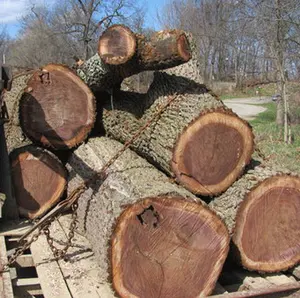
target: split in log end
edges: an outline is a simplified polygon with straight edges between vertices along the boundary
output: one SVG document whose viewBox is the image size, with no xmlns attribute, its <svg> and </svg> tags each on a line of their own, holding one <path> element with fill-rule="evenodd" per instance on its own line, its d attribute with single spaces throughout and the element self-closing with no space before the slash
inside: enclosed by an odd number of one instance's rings
<svg viewBox="0 0 300 298">
<path fill-rule="evenodd" d="M 297 264 L 300 260 L 300 220 L 300 178 L 286 175 L 275 176 L 265 180 L 251 191 L 241 205 L 236 218 L 236 224 L 233 237 L 233 241 L 238 249 L 242 265 L 250 270 L 256 270 L 264 272 L 276 272 L 285 270 Z"/>
<path fill-rule="evenodd" d="M 26 146 L 15 150 L 10 154 L 12 177 L 14 192 L 19 209 L 21 215 L 27 218 L 33 219 L 41 216 L 59 201 L 65 190 L 67 182 L 67 174 L 65 168 L 55 156 L 47 151 L 33 146 Z"/>
<path fill-rule="evenodd" d="M 145 199 L 127 208 L 120 216 L 112 238 L 112 267 L 113 285 L 118 294 L 122 297 L 139 297 L 150 298 L 163 297 L 176 297 L 180 298 L 205 296 L 211 293 L 221 271 L 229 249 L 229 237 L 227 229 L 221 220 L 207 207 L 179 197 L 162 197 Z"/>
<path fill-rule="evenodd" d="M 93 94 L 84 82 L 69 68 L 58 64 L 50 64 L 35 72 L 29 81 L 20 102 L 20 123 L 25 134 L 34 142 L 40 143 L 44 146 L 51 147 L 55 149 L 68 149 L 76 146 L 84 141 L 94 125 L 96 110 Z"/>
<path fill-rule="evenodd" d="M 220 193 L 226 190 L 243 172 L 245 166 L 250 162 L 254 147 L 254 139 L 251 127 L 243 120 L 231 112 L 224 110 L 216 110 L 202 115 L 187 127 L 178 140 L 173 155 L 171 165 L 178 181 L 188 189 L 194 193 L 206 196 L 212 196 Z"/>
<path fill-rule="evenodd" d="M 132 58 L 135 53 L 137 44 L 136 42 L 136 38 L 133 32 L 128 28 L 122 25 L 114 25 L 107 29 L 102 35 L 99 40 L 98 51 L 99 55 L 104 62 L 108 64 L 115 65 L 120 65 L 125 63 Z"/>
</svg>

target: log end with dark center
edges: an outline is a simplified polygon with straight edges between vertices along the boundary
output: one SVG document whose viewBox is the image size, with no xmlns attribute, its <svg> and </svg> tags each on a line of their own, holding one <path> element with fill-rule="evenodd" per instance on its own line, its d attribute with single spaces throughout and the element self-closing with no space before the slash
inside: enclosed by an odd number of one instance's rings
<svg viewBox="0 0 300 298">
<path fill-rule="evenodd" d="M 220 193 L 226 190 L 242 173 L 245 167 L 250 161 L 254 145 L 252 129 L 246 122 L 231 112 L 222 110 L 207 113 L 201 116 L 188 126 L 178 139 L 173 155 L 171 165 L 177 180 L 193 193 L 208 196 L 212 196 Z"/>
<path fill-rule="evenodd" d="M 265 180 L 250 192 L 241 205 L 236 218 L 236 223 L 233 240 L 239 252 L 241 261 L 243 266 L 251 270 L 255 270 L 267 272 L 275 272 L 288 269 L 300 262 L 300 182 L 300 178 L 291 176 L 284 175 L 282 176 L 275 176 Z"/>
<path fill-rule="evenodd" d="M 133 32 L 128 28 L 122 25 L 115 25 L 108 28 L 102 35 L 99 40 L 98 51 L 99 55 L 104 62 L 108 64 L 115 65 L 119 65 L 125 63 L 132 58 L 135 53 L 137 44 L 136 43 L 136 38 Z"/>
<path fill-rule="evenodd" d="M 53 64 L 49 64 L 41 70 L 35 72 L 28 83 L 20 103 L 20 123 L 25 134 L 34 142 L 42 143 L 45 146 L 51 147 L 55 149 L 66 149 L 74 147 L 84 141 L 94 125 L 95 117 L 95 106 L 94 97 L 91 91 L 79 77 L 71 70 L 65 66 Z"/>
<path fill-rule="evenodd" d="M 64 192 L 67 181 L 67 174 L 65 168 L 55 156 L 47 151 L 33 146 L 24 146 L 13 151 L 10 156 L 11 162 L 12 179 L 13 183 L 14 193 L 19 207 L 19 211 L 22 216 L 32 219 L 42 215 L 58 202 Z"/>
<path fill-rule="evenodd" d="M 211 211 L 206 207 L 179 197 L 162 197 L 160 198 L 149 198 L 139 202 L 126 209 L 120 217 L 112 238 L 112 272 L 114 288 L 121 297 L 132 297 L 155 298 L 160 297 L 187 298 L 207 296 L 212 292 L 228 253 L 229 245 L 229 237 L 227 229 L 221 220 Z"/>
</svg>

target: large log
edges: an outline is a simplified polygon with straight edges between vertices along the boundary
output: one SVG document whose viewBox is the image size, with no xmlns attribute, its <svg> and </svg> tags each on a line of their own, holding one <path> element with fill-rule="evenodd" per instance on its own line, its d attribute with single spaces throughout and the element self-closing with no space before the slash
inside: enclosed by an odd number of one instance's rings
<svg viewBox="0 0 300 298">
<path fill-rule="evenodd" d="M 256 166 L 235 183 L 223 194 L 212 201 L 209 206 L 217 212 L 223 219 L 228 227 L 234 243 L 242 265 L 248 269 L 269 272 L 275 272 L 288 269 L 296 264 L 300 261 L 300 246 L 299 242 L 300 232 L 300 178 L 291 174 L 287 171 L 279 171 L 268 167 Z"/>
<path fill-rule="evenodd" d="M 98 53 L 82 64 L 76 72 L 93 91 L 105 90 L 120 85 L 123 79 L 137 73 L 147 70 L 157 70 L 169 68 L 186 62 L 190 59 L 191 55 L 188 41 L 184 32 L 179 30 L 167 30 L 156 32 L 148 39 L 144 36 L 140 34 L 135 34 L 127 27 L 120 25 L 114 25 L 105 31 L 99 40 Z"/>
<path fill-rule="evenodd" d="M 34 142 L 56 149 L 68 149 L 76 146 L 84 141 L 94 125 L 95 117 L 95 106 L 94 97 L 91 91 L 73 71 L 64 66 L 56 64 L 48 64 L 40 70 L 36 71 L 32 76 L 28 82 L 20 103 L 20 123 L 25 134 Z"/>
<path fill-rule="evenodd" d="M 147 94 L 141 95 L 123 92 L 114 92 L 113 106 L 110 99 L 103 102 L 103 124 L 107 134 L 120 141 L 125 142 L 132 137 L 139 128 L 152 119 L 159 109 L 164 106 L 172 97 L 176 97 L 171 104 L 150 126 L 132 146 L 133 149 L 153 163 L 169 175 L 173 176 L 188 189 L 196 194 L 212 196 L 225 191 L 243 172 L 244 168 L 250 161 L 253 150 L 253 135 L 250 125 L 224 106 L 223 102 L 218 99 L 213 93 L 204 86 L 182 76 L 176 76 L 161 72 L 157 72 Z M 184 76 L 186 73 L 182 64 L 181 68 Z"/>
<path fill-rule="evenodd" d="M 19 209 L 19 214 L 27 218 L 33 219 L 41 216 L 60 200 L 65 190 L 67 181 L 67 174 L 66 170 L 59 160 L 52 153 L 31 145 L 19 148 L 11 152 L 10 156 L 11 164 L 12 178 L 14 189 L 14 193 Z"/>
<path fill-rule="evenodd" d="M 208 295 L 212 290 L 219 275 L 228 251 L 229 239 L 227 229 L 220 219 L 199 200 L 183 188 L 173 183 L 163 174 L 129 149 L 108 169 L 105 181 L 97 181 L 85 192 L 79 200 L 78 217 L 80 230 L 84 231 L 93 248 L 100 265 L 100 277 L 103 282 L 111 275 L 114 288 L 121 297 L 196 297 Z M 100 170 L 103 165 L 123 147 L 120 143 L 106 138 L 89 139 L 87 144 L 81 145 L 72 155 L 68 166 L 71 171 L 69 185 L 70 190 L 79 185 L 83 179 L 87 179 Z"/>
</svg>

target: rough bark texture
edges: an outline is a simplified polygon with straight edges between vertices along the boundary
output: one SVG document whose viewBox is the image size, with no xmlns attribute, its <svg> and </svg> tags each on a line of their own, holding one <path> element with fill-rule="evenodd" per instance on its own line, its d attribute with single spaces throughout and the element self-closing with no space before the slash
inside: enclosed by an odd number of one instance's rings
<svg viewBox="0 0 300 298">
<path fill-rule="evenodd" d="M 159 109 L 166 104 L 170 97 L 177 97 L 160 117 L 156 119 L 137 141 L 133 144 L 132 148 L 170 175 L 176 175 L 176 179 L 194 193 L 205 195 L 214 195 L 227 189 L 243 171 L 244 167 L 250 160 L 253 149 L 253 138 L 252 131 L 248 124 L 227 109 L 222 102 L 211 93 L 204 85 L 198 84 L 184 77 L 170 75 L 166 73 L 157 72 L 147 94 L 139 95 L 135 93 L 120 92 L 114 94 L 113 106 L 111 101 L 106 101 L 103 106 L 103 124 L 107 134 L 122 142 L 128 141 L 138 129 L 150 120 Z M 211 177 L 206 179 L 207 174 Z"/>
<path fill-rule="evenodd" d="M 223 194 L 212 201 L 209 205 L 215 211 L 222 217 L 233 236 L 233 241 L 238 252 L 242 265 L 251 270 L 256 270 L 268 272 L 274 272 L 288 269 L 296 264 L 300 261 L 300 247 L 299 243 L 300 231 L 299 221 L 300 211 L 300 179 L 287 171 L 282 171 L 272 168 L 257 166 L 253 169 L 248 171 L 241 179 L 236 182 Z"/>
<path fill-rule="evenodd" d="M 135 274 L 127 274 L 126 280 L 119 281 L 120 275 L 113 273 L 113 281 L 118 292 L 124 297 L 130 297 L 123 292 L 124 288 L 131 291 L 139 287 L 145 290 L 143 297 L 155 297 L 160 286 L 166 294 L 168 286 L 172 285 L 177 289 L 181 287 L 186 289 L 187 278 L 195 276 L 186 270 L 186 276 L 180 276 L 176 280 L 180 284 L 174 285 L 171 274 L 167 269 L 170 263 L 174 266 L 181 264 L 185 269 L 190 268 L 190 272 L 194 272 L 193 267 L 197 260 L 188 257 L 192 252 L 193 243 L 201 242 L 198 263 L 208 252 L 211 257 L 209 264 L 203 263 L 201 268 L 209 268 L 206 275 L 197 275 L 199 283 L 192 288 L 193 293 L 210 293 L 214 286 L 224 261 L 224 257 L 227 253 L 227 233 L 219 219 L 199 200 L 183 188 L 171 182 L 167 177 L 130 150 L 127 150 L 111 167 L 104 182 L 99 181 L 88 189 L 79 200 L 79 207 L 78 211 L 80 230 L 84 232 L 90 242 L 99 261 L 101 272 L 101 278 L 104 282 L 110 276 L 110 258 L 111 250 L 110 238 L 114 235 L 112 256 L 115 263 L 119 258 L 118 235 L 126 235 L 135 239 L 134 232 L 143 229 L 147 242 L 142 249 L 144 252 L 155 244 L 166 247 L 160 251 L 158 250 L 153 262 L 131 254 L 132 261 L 137 264 L 140 269 L 152 268 L 152 272 L 163 258 L 171 258 L 162 265 L 162 269 L 166 275 L 166 279 L 157 277 L 152 274 L 147 275 L 145 271 L 138 283 Z M 90 139 L 88 143 L 80 146 L 71 157 L 68 166 L 71 171 L 69 185 L 70 191 L 77 186 L 82 180 L 92 176 L 97 171 L 122 147 L 121 143 L 105 138 Z M 151 230 L 155 222 L 150 223 L 153 218 L 152 208 L 159 210 L 171 204 L 165 211 L 161 210 L 166 219 L 157 224 L 157 232 L 161 231 L 164 226 L 170 225 L 167 238 L 155 238 Z M 193 230 L 192 226 L 195 223 L 187 210 L 198 210 L 206 221 L 203 228 L 220 227 L 216 230 L 212 228 L 214 236 L 210 238 L 209 234 L 199 232 L 198 228 Z M 117 266 L 112 270 L 127 270 L 125 265 L 127 258 L 121 257 L 122 267 Z M 220 244 L 215 254 L 209 250 L 210 245 L 215 246 L 214 242 Z M 119 229 L 127 225 L 129 230 L 124 234 Z M 176 259 L 176 248 L 181 252 L 181 257 Z M 135 220 L 130 224 L 123 224 L 129 219 Z M 180 296 L 172 295 L 172 297 L 185 297 L 180 290 Z M 179 224 L 180 220 L 186 221 L 184 225 Z M 132 253 L 138 248 L 128 249 Z M 140 201 L 144 198 L 148 198 L 148 201 Z M 141 221 L 150 224 L 141 225 Z M 121 213 L 126 209 L 129 213 Z M 171 255 L 173 245 L 174 256 Z M 117 222 L 117 226 L 114 234 L 114 228 Z M 178 231 L 177 236 L 172 231 Z M 173 199 L 176 207 L 172 206 Z M 185 252 L 181 251 L 184 247 L 186 248 Z M 187 289 L 184 295 L 189 294 Z M 168 209 L 173 215 L 168 214 Z M 164 280 L 165 286 L 161 287 Z M 187 212 L 183 212 L 185 207 Z M 200 213 L 196 213 L 196 218 Z M 130 212 L 131 216 L 127 216 Z M 156 276 L 160 276 L 161 272 Z"/>
<path fill-rule="evenodd" d="M 20 123 L 25 134 L 34 141 L 55 149 L 65 149 L 74 147 L 84 141 L 94 124 L 96 111 L 95 110 L 94 96 L 88 87 L 68 68 L 64 66 L 55 64 L 50 64 L 35 72 L 28 82 L 20 103 Z"/>
<path fill-rule="evenodd" d="M 127 51 L 122 48 L 131 47 L 132 42 L 128 42 L 127 32 L 126 37 L 118 39 L 109 31 L 104 33 L 104 36 L 100 38 L 99 43 L 100 53 L 92 57 L 79 67 L 77 71 L 78 74 L 83 80 L 93 91 L 106 90 L 115 86 L 119 86 L 124 78 L 128 77 L 145 70 L 155 70 L 166 69 L 186 62 L 191 58 L 189 44 L 184 32 L 177 30 L 166 30 L 155 33 L 148 41 L 143 35 L 136 34 L 136 48 L 133 55 L 131 50 Z M 115 31 L 118 26 L 114 26 L 107 30 Z M 112 44 L 110 47 L 108 39 L 110 39 Z M 128 57 L 128 59 L 124 59 L 124 55 Z"/>
<path fill-rule="evenodd" d="M 45 150 L 32 146 L 25 146 L 15 150 L 10 154 L 11 164 L 12 178 L 14 189 L 14 193 L 19 209 L 20 215 L 31 219 L 39 217 L 49 210 L 52 206 L 56 204 L 62 196 L 66 187 L 67 179 L 67 175 L 66 170 L 59 160 L 51 153 Z"/>
<path fill-rule="evenodd" d="M 4 99 L 6 103 L 10 120 L 9 122 L 5 124 L 5 132 L 8 151 L 9 153 L 14 149 L 30 144 L 32 142 L 24 135 L 20 126 L 19 117 L 19 103 L 25 88 L 26 88 L 28 80 L 31 78 L 32 74 L 33 73 L 29 72 L 22 75 L 18 75 L 13 78 L 12 87 L 10 91 L 6 91 L 4 95 Z"/>
</svg>

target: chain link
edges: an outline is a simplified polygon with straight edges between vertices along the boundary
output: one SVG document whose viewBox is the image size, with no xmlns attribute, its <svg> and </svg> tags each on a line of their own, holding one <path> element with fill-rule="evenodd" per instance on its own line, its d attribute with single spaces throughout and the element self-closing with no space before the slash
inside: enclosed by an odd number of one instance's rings
<svg viewBox="0 0 300 298">
<path fill-rule="evenodd" d="M 51 222 L 43 228 L 44 236 L 45 234 L 48 243 L 53 254 L 56 259 L 60 259 L 65 258 L 65 256 L 68 250 L 72 244 L 72 241 L 74 237 L 76 228 L 77 226 L 77 211 L 78 205 L 76 201 L 71 207 L 72 211 L 72 219 L 70 224 L 69 231 L 67 238 L 67 241 L 65 245 L 62 249 L 58 249 L 53 243 L 54 243 L 54 239 L 52 236 L 51 238 L 50 229 Z"/>
</svg>

